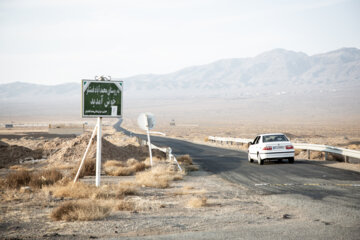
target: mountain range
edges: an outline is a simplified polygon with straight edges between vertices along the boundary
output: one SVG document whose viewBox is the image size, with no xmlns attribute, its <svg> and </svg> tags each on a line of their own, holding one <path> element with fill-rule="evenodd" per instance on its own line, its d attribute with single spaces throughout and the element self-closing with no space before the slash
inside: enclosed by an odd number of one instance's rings
<svg viewBox="0 0 360 240">
<path fill-rule="evenodd" d="M 304 53 L 277 49 L 264 53 L 252 58 L 244 58 L 224 59 L 208 64 L 200 66 L 189 67 L 173 73 L 162 75 L 140 75 L 124 79 L 127 88 L 131 90 L 143 91 L 154 90 L 165 90 L 171 93 L 181 91 L 181 92 L 188 91 L 192 94 L 199 94 L 203 93 L 216 92 L 224 90 L 228 93 L 268 91 L 278 90 L 284 91 L 304 89 L 309 87 L 316 88 L 340 88 L 348 86 L 352 87 L 360 84 L 360 50 L 356 48 L 344 48 L 333 51 L 327 53 L 309 56 Z"/>
<path fill-rule="evenodd" d="M 359 103 L 358 91 L 360 93 L 360 50 L 356 48 L 342 48 L 337 50 L 321 54 L 310 56 L 304 53 L 278 49 L 272 50 L 251 58 L 239 58 L 225 59 L 204 65 L 185 68 L 175 72 L 161 75 L 151 74 L 140 75 L 124 78 L 124 95 L 130 104 L 140 99 L 173 99 L 236 98 L 246 98 L 260 96 L 297 95 L 307 96 L 320 92 L 337 92 L 338 97 L 342 94 L 344 98 L 351 98 L 354 105 Z M 38 107 L 43 105 L 45 110 L 47 105 L 58 106 L 80 101 L 80 78 L 78 83 L 69 83 L 51 86 L 20 82 L 0 84 L 0 104 L 4 110 L 13 103 L 23 107 L 29 105 Z M 79 105 L 72 104 L 71 108 L 79 109 Z M 1 116 L 7 112 L 2 111 Z"/>
</svg>

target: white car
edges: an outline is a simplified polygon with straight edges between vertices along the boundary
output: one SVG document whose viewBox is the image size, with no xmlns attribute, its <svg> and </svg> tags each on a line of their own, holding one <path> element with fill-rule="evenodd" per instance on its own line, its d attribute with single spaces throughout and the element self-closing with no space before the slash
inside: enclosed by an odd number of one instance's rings
<svg viewBox="0 0 360 240">
<path fill-rule="evenodd" d="M 270 161 L 275 160 L 288 159 L 289 163 L 294 163 L 294 156 L 295 152 L 292 144 L 284 134 L 280 133 L 274 133 L 270 134 L 262 134 L 257 136 L 254 141 L 249 143 L 248 156 L 248 161 L 252 163 L 255 159 L 261 166 L 266 159 Z"/>
</svg>

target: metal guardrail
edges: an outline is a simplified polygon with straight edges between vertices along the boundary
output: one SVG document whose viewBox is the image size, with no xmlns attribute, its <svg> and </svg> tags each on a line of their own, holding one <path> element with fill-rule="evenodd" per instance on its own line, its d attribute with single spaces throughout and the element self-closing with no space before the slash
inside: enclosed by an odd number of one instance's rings
<svg viewBox="0 0 360 240">
<path fill-rule="evenodd" d="M 251 142 L 254 140 L 252 139 L 235 138 L 227 137 L 219 137 L 209 136 L 208 139 L 213 141 L 228 142 L 242 143 L 247 144 L 245 143 Z"/>
<path fill-rule="evenodd" d="M 332 153 L 341 155 L 345 156 L 345 161 L 348 162 L 348 158 L 350 157 L 360 159 L 360 151 L 337 147 L 325 145 L 312 144 L 302 143 L 293 143 L 295 149 L 301 149 L 310 151 L 311 150 L 315 151 L 319 151 L 327 153 Z M 326 158 L 327 158 L 326 154 L 325 157 Z M 309 151 L 308 154 L 309 156 Z"/>
<path fill-rule="evenodd" d="M 170 162 L 172 159 L 177 165 L 180 171 L 182 171 L 182 169 L 177 160 L 175 156 L 175 155 L 172 154 L 172 149 L 169 147 L 162 148 L 158 147 L 153 144 L 151 144 L 151 149 L 156 149 L 161 151 L 165 153 L 167 158 L 168 158 Z M 147 145 L 148 143 L 147 141 L 140 138 L 138 138 L 139 143 L 142 145 Z"/>
<path fill-rule="evenodd" d="M 348 158 L 350 157 L 360 159 L 360 151 L 337 147 L 325 145 L 312 144 L 304 143 L 293 143 L 295 149 L 300 149 L 309 151 L 308 152 L 308 158 L 310 158 L 310 151 L 316 151 L 325 152 L 325 161 L 327 158 L 327 153 L 332 153 L 341 155 L 345 156 L 345 162 L 348 162 Z M 246 144 L 249 142 L 253 141 L 253 139 L 234 138 L 224 137 L 218 137 L 210 136 L 207 138 L 211 141 L 220 142 L 224 142 L 241 143 Z"/>
</svg>

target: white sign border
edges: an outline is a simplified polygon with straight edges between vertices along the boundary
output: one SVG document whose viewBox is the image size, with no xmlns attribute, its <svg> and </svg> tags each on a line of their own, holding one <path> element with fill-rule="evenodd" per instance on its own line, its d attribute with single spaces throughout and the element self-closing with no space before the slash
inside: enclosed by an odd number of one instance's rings
<svg viewBox="0 0 360 240">
<path fill-rule="evenodd" d="M 81 84 L 81 112 L 82 118 L 96 118 L 100 117 L 107 118 L 123 118 L 123 96 L 124 82 L 119 80 L 103 81 L 86 79 L 82 79 Z M 84 115 L 84 81 L 89 82 L 95 82 L 108 83 L 112 83 L 118 86 L 119 87 L 120 85 L 121 95 L 121 111 L 120 115 L 115 116 L 109 115 Z M 121 86 L 120 84 L 121 82 Z"/>
</svg>

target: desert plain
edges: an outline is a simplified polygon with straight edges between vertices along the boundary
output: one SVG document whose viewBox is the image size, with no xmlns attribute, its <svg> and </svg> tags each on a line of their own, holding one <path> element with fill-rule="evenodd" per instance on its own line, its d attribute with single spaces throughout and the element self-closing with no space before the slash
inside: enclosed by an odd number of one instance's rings
<svg viewBox="0 0 360 240">
<path fill-rule="evenodd" d="M 25 123 L 15 124 L 13 129 L 0 128 L 1 154 L 1 211 L 0 226 L 2 239 L 130 239 L 193 239 L 259 238 L 270 239 L 278 235 L 279 229 L 283 229 L 284 238 L 288 237 L 317 236 L 323 238 L 335 236 L 345 228 L 350 229 L 344 236 L 352 240 L 354 231 L 359 231 L 357 223 L 359 216 L 346 207 L 330 204 L 323 205 L 312 199 L 299 200 L 296 196 L 265 195 L 240 184 L 231 183 L 214 174 L 208 172 L 191 160 L 191 156 L 177 156 L 184 171 L 179 171 L 174 162 L 170 162 L 162 152 L 154 152 L 154 167 L 150 168 L 147 147 L 139 144 L 138 138 L 116 131 L 112 126 L 116 120 L 105 120 L 103 130 L 103 158 L 101 187 L 96 188 L 94 174 L 95 144 L 91 147 L 85 170 L 77 184 L 72 182 L 89 139 L 95 121 L 89 120 L 84 129 L 84 133 L 79 135 L 67 134 L 50 134 L 46 121 L 38 121 L 34 124 Z M 309 125 L 275 124 L 264 126 L 257 124 L 225 124 L 217 122 L 206 124 L 200 121 L 191 122 L 186 120 L 179 122 L 175 120 L 175 126 L 170 125 L 170 121 L 159 121 L 155 131 L 165 132 L 167 137 L 224 148 L 246 151 L 246 146 L 228 146 L 207 142 L 208 135 L 251 138 L 262 132 L 284 132 L 295 142 L 303 142 L 330 145 L 359 150 L 360 146 L 359 128 L 355 125 L 333 125 L 329 124 Z M 344 163 L 340 158 L 334 158 L 326 162 L 328 166 L 356 171 L 360 171 L 358 162 Z M 142 133 L 136 124 L 136 119 L 125 118 L 121 126 L 135 133 Z M 322 153 L 313 152 L 309 161 L 314 165 L 325 161 Z M 306 154 L 298 150 L 296 159 L 306 159 Z M 54 120 L 50 123 L 62 122 Z"/>
</svg>

